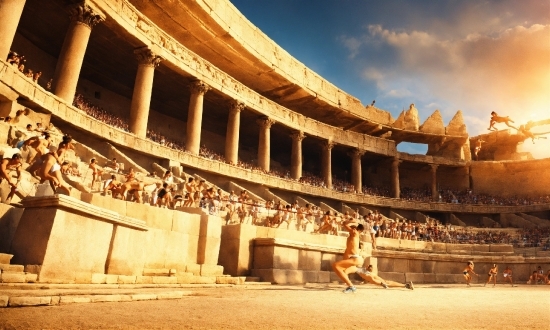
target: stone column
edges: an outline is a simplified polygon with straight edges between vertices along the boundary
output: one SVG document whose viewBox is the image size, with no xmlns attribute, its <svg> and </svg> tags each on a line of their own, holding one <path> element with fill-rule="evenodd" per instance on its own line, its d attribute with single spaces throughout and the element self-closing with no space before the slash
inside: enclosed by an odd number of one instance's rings
<svg viewBox="0 0 550 330">
<path fill-rule="evenodd" d="M 148 120 L 152 91 L 155 66 L 156 68 L 158 66 L 162 59 L 161 57 L 156 55 L 147 47 L 135 49 L 134 53 L 138 62 L 138 68 L 135 81 L 131 105 L 130 112 L 130 119 L 129 126 L 130 132 L 135 134 L 140 138 L 145 138 L 146 136 Z"/>
<path fill-rule="evenodd" d="M 332 180 L 331 157 L 331 151 L 335 144 L 332 140 L 328 140 L 321 143 L 322 151 L 322 176 L 324 180 L 325 184 L 328 189 L 332 189 Z"/>
<path fill-rule="evenodd" d="M 366 151 L 358 149 L 354 149 L 354 150 L 349 153 L 349 154 L 352 158 L 352 183 L 354 186 L 357 193 L 361 193 L 362 191 L 362 168 L 361 159 L 362 155 L 364 155 Z"/>
<path fill-rule="evenodd" d="M 191 154 L 198 155 L 200 147 L 201 127 L 202 123 L 203 103 L 204 95 L 210 88 L 208 85 L 201 81 L 194 81 L 190 87 L 191 93 L 188 113 L 187 126 L 186 148 Z"/>
<path fill-rule="evenodd" d="M 20 20 L 25 3 L 25 0 L 0 0 L 0 55 L 2 60 L 6 60 L 13 42 L 14 37 L 17 29 L 18 24 Z"/>
<path fill-rule="evenodd" d="M 391 179 L 392 197 L 396 198 L 400 198 L 400 194 L 399 173 L 399 165 L 402 161 L 397 158 L 394 158 L 391 165 Z"/>
<path fill-rule="evenodd" d="M 237 164 L 238 160 L 239 137 L 240 119 L 240 113 L 245 107 L 244 103 L 239 101 L 234 100 L 230 102 L 229 108 L 230 106 L 229 112 L 226 135 L 225 156 L 227 161 L 232 164 Z"/>
<path fill-rule="evenodd" d="M 431 173 L 432 177 L 431 183 L 432 201 L 437 202 L 439 199 L 439 193 L 437 187 L 437 171 L 438 165 L 434 164 L 430 164 L 431 169 Z"/>
<path fill-rule="evenodd" d="M 292 140 L 291 163 L 291 178 L 297 180 L 301 178 L 302 174 L 302 141 L 305 137 L 303 131 L 296 131 L 290 134 Z"/>
<path fill-rule="evenodd" d="M 257 122 L 260 127 L 259 137 L 258 152 L 258 166 L 262 168 L 264 171 L 269 172 L 270 170 L 270 130 L 271 126 L 275 123 L 275 121 L 266 116 L 257 119 L 256 123 Z"/>
<path fill-rule="evenodd" d="M 53 93 L 68 102 L 72 102 L 74 98 L 79 77 L 84 57 L 92 28 L 98 23 L 106 19 L 102 14 L 85 3 L 82 2 L 69 6 L 69 13 L 71 21 L 58 59 L 53 79 L 53 85 L 52 87 Z"/>
</svg>

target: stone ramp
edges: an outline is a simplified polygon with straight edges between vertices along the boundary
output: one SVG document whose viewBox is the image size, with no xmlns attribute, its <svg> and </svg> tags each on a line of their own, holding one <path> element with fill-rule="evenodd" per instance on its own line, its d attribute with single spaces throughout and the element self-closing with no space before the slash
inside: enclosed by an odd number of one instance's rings
<svg viewBox="0 0 550 330">
<path fill-rule="evenodd" d="M 287 206 L 285 205 L 291 204 L 282 198 L 283 197 L 278 196 L 269 190 L 269 188 L 262 188 L 264 189 L 260 189 L 260 196 L 266 200 L 273 200 L 275 203 L 280 202 L 281 204 Z"/>
<path fill-rule="evenodd" d="M 526 220 L 531 222 L 541 228 L 545 228 L 550 227 L 550 221 L 547 219 L 542 219 L 538 217 L 530 215 L 523 213 L 516 214 Z"/>
</svg>

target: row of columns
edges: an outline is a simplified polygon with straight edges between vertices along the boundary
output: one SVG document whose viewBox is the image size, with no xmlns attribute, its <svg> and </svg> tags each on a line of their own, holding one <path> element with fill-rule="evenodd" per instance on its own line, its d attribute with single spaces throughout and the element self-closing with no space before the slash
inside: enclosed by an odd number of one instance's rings
<svg viewBox="0 0 550 330">
<path fill-rule="evenodd" d="M 73 100 L 92 28 L 105 19 L 104 15 L 83 2 L 67 7 L 71 21 L 59 56 L 54 75 L 52 89 L 54 94 L 69 102 Z M 146 137 L 154 74 L 155 69 L 163 59 L 146 46 L 133 51 L 138 64 L 130 111 L 130 131 L 140 138 Z M 194 81 L 190 87 L 190 99 L 188 112 L 186 150 L 193 154 L 199 154 L 204 95 L 211 88 L 203 81 Z M 0 56 L 6 58 L 11 47 L 26 0 L 0 0 Z M 234 100 L 229 105 L 229 114 L 227 124 L 225 155 L 228 162 L 236 164 L 238 160 L 240 114 L 245 106 L 243 102 Z M 258 166 L 266 171 L 270 171 L 270 130 L 275 121 L 267 117 L 262 117 L 257 120 L 260 129 L 258 151 Z M 290 134 L 292 139 L 291 160 L 291 178 L 296 179 L 302 178 L 302 142 L 305 137 L 304 131 L 296 131 Z M 322 143 L 322 175 L 327 187 L 332 189 L 331 151 L 335 144 L 330 139 Z M 356 149 L 349 153 L 352 158 L 352 183 L 358 191 L 362 186 L 361 158 L 365 151 Z M 396 198 L 400 198 L 399 177 L 399 165 L 401 161 L 396 158 L 391 162 L 391 175 L 392 195 Z M 432 177 L 432 197 L 435 202 L 438 198 L 437 181 L 437 165 L 430 165 Z"/>
</svg>

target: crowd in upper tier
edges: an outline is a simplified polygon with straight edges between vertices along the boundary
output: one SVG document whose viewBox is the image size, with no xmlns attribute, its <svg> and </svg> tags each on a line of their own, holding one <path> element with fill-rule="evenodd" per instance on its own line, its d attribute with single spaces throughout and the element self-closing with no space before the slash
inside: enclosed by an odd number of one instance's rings
<svg viewBox="0 0 550 330">
<path fill-rule="evenodd" d="M 502 197 L 476 193 L 471 190 L 460 190 L 444 189 L 439 191 L 439 202 L 461 204 L 506 205 L 514 206 L 550 203 L 550 196 L 540 196 L 536 198 L 516 196 L 510 197 Z M 90 116 L 112 126 L 128 132 L 129 124 L 127 120 L 106 111 L 102 108 L 92 103 L 80 94 L 76 94 L 73 105 L 78 108 L 85 111 Z M 341 192 L 362 193 L 368 195 L 387 197 L 391 197 L 390 187 L 363 186 L 361 192 L 357 192 L 355 187 L 347 181 L 337 178 L 332 178 L 332 189 Z M 404 200 L 426 202 L 432 202 L 431 189 L 416 189 L 403 187 L 399 197 Z M 185 152 L 185 145 L 183 141 L 178 141 L 167 138 L 162 134 L 150 129 L 147 132 L 147 138 L 166 147 Z M 240 160 L 235 165 L 242 168 L 260 172 L 282 178 L 291 179 L 289 170 L 271 169 L 268 173 L 253 162 Z M 304 171 L 298 182 L 318 187 L 326 187 L 323 177 Z M 202 145 L 200 149 L 199 156 L 216 161 L 227 162 L 223 155 Z"/>
</svg>

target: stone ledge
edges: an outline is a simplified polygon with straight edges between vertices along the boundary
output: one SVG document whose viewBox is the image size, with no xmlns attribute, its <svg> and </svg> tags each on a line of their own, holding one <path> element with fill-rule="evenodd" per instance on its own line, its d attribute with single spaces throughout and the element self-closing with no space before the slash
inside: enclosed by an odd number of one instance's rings
<svg viewBox="0 0 550 330">
<path fill-rule="evenodd" d="M 319 244 L 307 243 L 292 240 L 276 238 L 254 238 L 254 246 L 279 246 L 295 248 L 302 250 L 308 250 L 326 252 L 330 253 L 341 254 L 344 252 L 344 248 L 324 245 Z"/>
<path fill-rule="evenodd" d="M 80 214 L 85 214 L 85 215 L 95 219 L 138 230 L 147 231 L 148 227 L 144 221 L 124 216 L 122 216 L 116 212 L 92 205 L 69 196 L 57 194 L 52 196 L 28 197 L 22 200 L 22 203 L 25 208 L 38 208 L 53 207 L 66 210 Z"/>
</svg>

